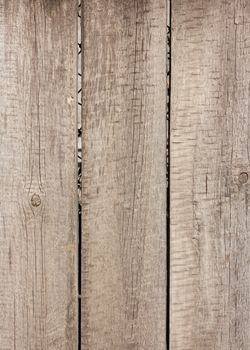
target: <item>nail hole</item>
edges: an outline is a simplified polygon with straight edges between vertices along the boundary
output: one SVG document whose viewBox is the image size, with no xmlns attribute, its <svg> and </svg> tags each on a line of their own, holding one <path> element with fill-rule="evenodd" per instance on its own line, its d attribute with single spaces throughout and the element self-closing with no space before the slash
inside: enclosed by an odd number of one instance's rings
<svg viewBox="0 0 250 350">
<path fill-rule="evenodd" d="M 241 172 L 243 173 L 240 173 L 239 177 L 239 181 L 242 185 L 243 184 L 247 183 L 248 179 L 248 174 L 246 172 Z"/>
<path fill-rule="evenodd" d="M 36 207 L 40 206 L 41 202 L 41 199 L 39 195 L 35 194 L 33 194 L 31 198 L 31 202 L 32 206 Z"/>
</svg>

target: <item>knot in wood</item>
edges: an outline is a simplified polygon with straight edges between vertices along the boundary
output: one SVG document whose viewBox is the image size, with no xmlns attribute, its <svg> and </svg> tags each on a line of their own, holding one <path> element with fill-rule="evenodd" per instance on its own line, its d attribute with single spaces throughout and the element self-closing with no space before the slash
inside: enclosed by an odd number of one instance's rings
<svg viewBox="0 0 250 350">
<path fill-rule="evenodd" d="M 41 202 L 41 199 L 39 195 L 37 194 L 33 194 L 31 198 L 31 202 L 32 206 L 36 207 L 40 206 Z"/>
<path fill-rule="evenodd" d="M 248 174 L 246 172 L 242 172 L 241 174 L 240 172 L 239 179 L 240 184 L 244 184 L 247 183 L 248 179 Z"/>
</svg>

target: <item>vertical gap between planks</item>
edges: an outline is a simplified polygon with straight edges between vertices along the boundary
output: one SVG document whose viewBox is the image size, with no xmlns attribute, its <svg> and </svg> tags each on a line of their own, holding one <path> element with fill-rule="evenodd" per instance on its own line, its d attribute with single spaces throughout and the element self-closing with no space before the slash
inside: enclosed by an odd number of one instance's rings
<svg viewBox="0 0 250 350">
<path fill-rule="evenodd" d="M 167 114 L 166 131 L 167 135 L 166 152 L 166 179 L 167 183 L 166 198 L 167 205 L 166 220 L 166 255 L 167 253 L 166 260 L 167 264 L 166 269 L 166 282 L 167 284 L 166 289 L 167 293 L 166 298 L 166 348 L 170 350 L 170 129 L 171 131 L 170 122 L 171 96 L 171 27 L 171 20 L 172 16 L 171 5 L 171 0 L 167 0 L 167 53 L 167 69 L 166 67 L 167 74 L 167 109 L 166 107 Z"/>
<path fill-rule="evenodd" d="M 77 108 L 78 136 L 77 142 L 78 154 L 78 326 L 78 350 L 82 349 L 81 348 L 81 257 L 82 227 L 81 223 L 82 219 L 81 217 L 82 213 L 81 198 L 82 174 L 82 121 L 81 119 L 82 101 L 82 55 L 81 25 L 81 8 L 82 0 L 78 0 L 78 5 L 77 14 L 78 18 L 77 25 L 78 26 L 77 31 L 78 36 L 77 41 L 78 58 L 77 67 L 78 77 L 77 82 L 78 104 Z"/>
</svg>

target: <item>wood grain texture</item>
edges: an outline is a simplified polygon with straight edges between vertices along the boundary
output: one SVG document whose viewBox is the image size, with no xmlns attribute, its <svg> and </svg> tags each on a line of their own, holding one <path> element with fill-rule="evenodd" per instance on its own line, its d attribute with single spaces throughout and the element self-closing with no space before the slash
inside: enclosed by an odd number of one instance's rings
<svg viewBox="0 0 250 350">
<path fill-rule="evenodd" d="M 166 2 L 162 0 L 138 0 L 134 1 L 102 0 L 84 0 L 83 5 L 83 66 L 84 70 L 83 85 L 83 195 L 82 310 L 82 347 L 87 350 L 143 350 L 166 350 L 165 336 L 166 330 L 166 204 L 166 41 Z"/>
<path fill-rule="evenodd" d="M 76 251 L 75 240 L 77 212 L 76 187 L 76 99 L 76 6 L 74 0 L 49 1 L 35 0 L 0 0 L 0 187 L 0 350 L 63 350 L 76 349 L 77 328 L 76 309 Z"/>
<path fill-rule="evenodd" d="M 171 314 L 171 350 L 178 350 L 230 350 L 246 350 L 250 348 L 250 256 L 249 205 L 250 183 L 248 177 L 250 169 L 249 147 L 250 75 L 250 2 L 245 0 L 230 1 L 216 0 L 203 1 L 199 0 L 174 0 L 173 4 L 172 21 L 172 69 L 171 148 Z"/>
</svg>

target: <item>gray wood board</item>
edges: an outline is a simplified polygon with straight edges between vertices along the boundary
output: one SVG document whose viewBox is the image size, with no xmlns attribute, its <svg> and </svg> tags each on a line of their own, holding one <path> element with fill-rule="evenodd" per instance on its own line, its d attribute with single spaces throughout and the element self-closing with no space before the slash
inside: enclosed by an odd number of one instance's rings
<svg viewBox="0 0 250 350">
<path fill-rule="evenodd" d="M 166 2 L 162 0 L 128 1 L 104 0 L 84 0 L 83 6 L 83 176 L 82 283 L 82 347 L 87 350 L 120 350 L 124 349 L 165 350 L 166 346 L 166 142 L 166 49 L 167 13 Z"/>
<path fill-rule="evenodd" d="M 77 334 L 76 249 L 77 199 L 76 194 L 76 19 L 76 2 L 72 0 L 51 1 L 1 0 L 0 7 L 0 203 L 0 350 L 12 349 L 63 350 L 76 349 Z"/>
<path fill-rule="evenodd" d="M 174 0 L 172 6 L 172 78 L 171 101 L 171 262 L 171 278 L 170 338 L 172 350 L 192 350 L 197 349 L 246 350 L 250 348 L 250 268 L 249 197 L 249 140 L 250 32 L 250 5 L 249 1 L 197 0 L 188 1 Z"/>
</svg>

